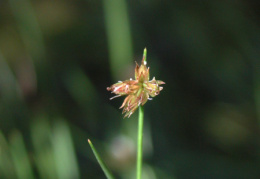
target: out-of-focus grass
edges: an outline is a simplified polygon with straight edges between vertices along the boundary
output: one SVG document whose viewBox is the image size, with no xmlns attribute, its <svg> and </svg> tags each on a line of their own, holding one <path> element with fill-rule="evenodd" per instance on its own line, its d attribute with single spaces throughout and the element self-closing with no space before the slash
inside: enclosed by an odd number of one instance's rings
<svg viewBox="0 0 260 179">
<path fill-rule="evenodd" d="M 9 3 L 14 16 L 16 20 L 19 31 L 22 38 L 25 46 L 32 57 L 34 61 L 42 65 L 43 65 L 43 61 L 46 56 L 45 55 L 45 49 L 43 37 L 40 27 L 35 15 L 33 5 L 32 7 L 31 1 L 27 0 L 17 1 L 13 0 L 9 0 Z"/>
<path fill-rule="evenodd" d="M 10 149 L 9 145 L 2 133 L 0 130 L 0 132 L 0 165 L 0 178 L 15 178 L 17 176 L 14 165 L 13 161 L 11 156 Z"/>
<path fill-rule="evenodd" d="M 5 101 L 11 100 L 13 98 L 21 98 L 21 91 L 17 82 L 16 78 L 6 61 L 0 50 L 0 78 L 1 90 L 1 94 L 0 98 L 2 102 Z M 0 104 L 1 106 L 1 101 Z"/>
<path fill-rule="evenodd" d="M 124 76 L 126 67 L 133 63 L 133 55 L 132 38 L 131 34 L 129 18 L 128 14 L 127 3 L 125 0 L 103 0 L 104 13 L 106 28 L 106 32 L 108 40 L 109 57 L 111 73 L 114 80 L 119 80 L 118 77 Z"/>
<path fill-rule="evenodd" d="M 51 140 L 53 146 L 54 152 L 54 156 L 56 167 L 57 172 L 58 174 L 58 178 L 79 178 L 79 174 L 77 160 L 75 155 L 75 151 L 72 139 L 70 132 L 70 130 L 67 124 L 64 120 L 58 119 L 55 123 L 53 128 L 53 132 Z"/>
<path fill-rule="evenodd" d="M 84 112 L 89 114 L 88 118 L 90 120 L 94 119 L 94 115 L 92 110 L 98 108 L 97 103 L 98 105 L 98 100 L 97 96 L 98 96 L 97 92 L 94 86 L 88 77 L 82 70 L 79 66 L 73 66 L 72 68 L 65 72 L 67 73 L 63 75 L 63 80 L 70 95 L 81 108 Z M 93 108 L 89 108 L 89 106 L 92 106 Z"/>
<path fill-rule="evenodd" d="M 145 105 L 145 141 L 149 144 L 144 144 L 144 175 L 148 178 L 236 178 L 242 176 L 246 178 L 259 178 L 259 129 L 259 100 L 259 21 L 259 14 L 253 1 L 201 1 L 186 3 L 180 0 L 172 1 L 128 1 L 124 0 L 92 1 L 51 1 L 23 0 L 18 2 L 11 0 L 0 3 L 0 120 L 0 178 L 17 178 L 25 174 L 35 178 L 67 177 L 64 175 L 86 178 L 105 178 L 87 144 L 87 138 L 93 139 L 98 151 L 103 154 L 105 161 L 117 176 L 124 178 L 135 177 L 135 154 L 137 119 L 135 114 L 129 119 L 121 119 L 121 112 L 118 108 L 123 101 L 119 98 L 109 102 L 111 95 L 106 91 L 106 87 L 117 81 L 132 77 L 128 69 L 141 59 L 134 59 L 133 55 L 140 56 L 145 43 L 148 48 L 148 64 L 152 69 L 151 74 L 156 73 L 159 78 L 167 83 L 160 96 Z"/>
<path fill-rule="evenodd" d="M 78 163 L 75 155 L 75 151 L 69 127 L 66 122 L 62 119 L 56 120 L 56 121 L 52 128 L 44 118 L 38 118 L 31 126 L 31 136 L 33 143 L 33 150 L 28 151 L 25 145 L 25 141 L 21 133 L 16 130 L 11 134 L 10 138 L 7 142 L 5 138 L 0 132 L 0 142 L 1 146 L 0 159 L 0 165 L 1 177 L 12 178 L 16 177 L 19 178 L 38 178 L 34 170 L 38 171 L 40 178 L 80 178 L 78 167 Z"/>
<path fill-rule="evenodd" d="M 46 116 L 40 116 L 42 117 L 37 117 L 31 125 L 30 130 L 31 128 L 31 135 L 34 152 L 34 158 L 35 164 L 39 173 L 40 178 L 57 178 L 58 174 L 55 163 L 55 157 L 53 146 L 56 143 L 52 143 L 52 136 L 53 136 L 51 127 L 48 121 Z"/>
<path fill-rule="evenodd" d="M 22 179 L 26 178 L 31 179 L 35 178 L 34 177 L 33 173 L 32 164 L 30 161 L 31 157 L 30 157 L 25 145 L 24 140 L 21 133 L 19 131 L 15 131 L 11 134 L 10 139 L 10 143 L 9 145 L 13 163 L 14 163 L 15 168 L 15 172 L 17 176 L 17 178 Z"/>
</svg>

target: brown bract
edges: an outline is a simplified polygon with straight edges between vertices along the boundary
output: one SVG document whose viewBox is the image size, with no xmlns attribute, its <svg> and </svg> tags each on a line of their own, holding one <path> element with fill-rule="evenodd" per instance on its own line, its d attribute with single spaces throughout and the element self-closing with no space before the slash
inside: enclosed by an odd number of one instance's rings
<svg viewBox="0 0 260 179">
<path fill-rule="evenodd" d="M 135 80 L 129 79 L 131 80 L 120 81 L 117 83 L 109 87 L 107 87 L 107 90 L 112 92 L 110 93 L 113 93 L 117 95 L 109 99 L 111 99 L 122 96 L 127 95 L 123 103 L 119 109 L 123 108 L 123 113 L 125 113 L 125 117 L 130 117 L 135 111 L 138 107 L 139 105 L 143 105 L 147 102 L 148 98 L 149 100 L 153 99 L 148 97 L 154 97 L 159 94 L 159 93 L 164 88 L 159 86 L 166 83 L 162 82 L 164 81 L 156 80 L 155 77 L 151 80 L 149 82 L 149 66 L 147 69 L 146 64 L 146 53 L 143 58 L 140 67 L 136 62 L 135 73 Z"/>
</svg>

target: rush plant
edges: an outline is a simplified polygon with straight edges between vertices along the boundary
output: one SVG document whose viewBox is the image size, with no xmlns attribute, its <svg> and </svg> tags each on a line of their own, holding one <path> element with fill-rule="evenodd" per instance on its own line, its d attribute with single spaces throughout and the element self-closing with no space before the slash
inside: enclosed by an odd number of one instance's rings
<svg viewBox="0 0 260 179">
<path fill-rule="evenodd" d="M 152 97 L 159 95 L 160 91 L 164 88 L 159 85 L 166 84 L 162 81 L 156 80 L 154 76 L 153 79 L 149 81 L 150 77 L 149 71 L 149 67 L 147 67 L 147 59 L 146 61 L 147 51 L 145 47 L 140 67 L 136 61 L 135 74 L 135 78 L 134 80 L 130 78 L 130 80 L 119 81 L 106 89 L 117 95 L 109 99 L 113 99 L 122 96 L 126 96 L 120 108 L 123 108 L 123 112 L 124 116 L 129 118 L 136 110 L 139 106 L 138 136 L 137 141 L 137 179 L 141 179 L 142 163 L 142 156 L 143 134 L 143 129 L 144 113 L 143 106 L 148 100 L 152 100 Z M 107 177 L 111 179 L 111 175 L 107 168 L 104 165 L 102 161 L 91 142 L 89 141 L 91 147 L 95 155 Z"/>
</svg>

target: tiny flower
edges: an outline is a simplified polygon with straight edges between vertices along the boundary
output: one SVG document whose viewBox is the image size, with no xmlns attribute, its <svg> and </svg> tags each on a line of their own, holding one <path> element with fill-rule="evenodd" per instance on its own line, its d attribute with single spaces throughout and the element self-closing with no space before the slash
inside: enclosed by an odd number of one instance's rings
<svg viewBox="0 0 260 179">
<path fill-rule="evenodd" d="M 154 76 L 153 79 L 149 81 L 149 66 L 147 69 L 146 55 L 147 51 L 144 48 L 144 53 L 142 61 L 140 67 L 136 62 L 135 73 L 135 80 L 129 79 L 131 80 L 119 81 L 116 83 L 109 87 L 107 87 L 107 90 L 117 95 L 109 99 L 113 99 L 117 97 L 123 96 L 127 95 L 123 103 L 119 109 L 123 108 L 123 112 L 121 113 L 125 113 L 125 117 L 130 117 L 140 105 L 144 105 L 147 101 L 153 99 L 148 97 L 154 97 L 158 95 L 163 88 L 163 87 L 159 86 L 166 83 L 162 82 L 164 81 L 156 80 Z"/>
</svg>

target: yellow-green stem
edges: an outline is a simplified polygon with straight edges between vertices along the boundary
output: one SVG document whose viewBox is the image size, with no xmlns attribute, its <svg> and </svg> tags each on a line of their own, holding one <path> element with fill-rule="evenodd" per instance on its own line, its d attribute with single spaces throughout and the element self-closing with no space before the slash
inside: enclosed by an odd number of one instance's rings
<svg viewBox="0 0 260 179">
<path fill-rule="evenodd" d="M 137 141 L 138 139 L 137 148 L 137 179 L 141 179 L 142 171 L 142 154 L 143 138 L 143 127 L 144 115 L 143 106 L 140 105 L 139 108 L 139 112 L 138 129 L 138 136 Z"/>
</svg>

